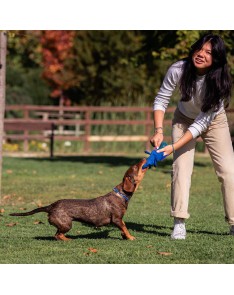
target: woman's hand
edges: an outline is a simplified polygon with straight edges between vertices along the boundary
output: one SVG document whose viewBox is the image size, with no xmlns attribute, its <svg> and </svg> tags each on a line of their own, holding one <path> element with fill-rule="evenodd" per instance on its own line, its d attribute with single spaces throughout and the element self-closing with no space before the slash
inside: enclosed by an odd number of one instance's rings
<svg viewBox="0 0 234 295">
<path fill-rule="evenodd" d="M 164 154 L 162 155 L 167 156 L 174 152 L 174 150 L 173 145 L 168 145 L 163 148 L 156 151 L 157 153 L 164 152 Z"/>
<path fill-rule="evenodd" d="M 159 147 L 162 142 L 164 137 L 162 133 L 156 133 L 151 137 L 150 142 L 153 147 L 159 148 Z"/>
<path fill-rule="evenodd" d="M 192 133 L 188 130 L 189 131 L 186 131 L 184 135 L 176 142 L 170 145 L 165 146 L 165 147 L 158 150 L 156 151 L 159 152 L 164 152 L 163 156 L 167 156 L 184 146 L 186 144 L 193 139 Z"/>
</svg>

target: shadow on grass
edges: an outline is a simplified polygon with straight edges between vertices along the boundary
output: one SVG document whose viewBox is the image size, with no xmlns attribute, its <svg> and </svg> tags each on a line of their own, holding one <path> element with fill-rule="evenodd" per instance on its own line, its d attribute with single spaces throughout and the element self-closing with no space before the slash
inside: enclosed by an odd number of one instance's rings
<svg viewBox="0 0 234 295">
<path fill-rule="evenodd" d="M 112 237 L 109 236 L 109 233 L 113 230 L 103 230 L 105 231 L 98 230 L 98 232 L 95 232 L 95 228 L 93 233 L 86 234 L 82 234 L 72 235 L 66 234 L 66 237 L 72 239 L 70 240 L 83 239 L 107 239 L 105 238 L 112 239 L 122 239 L 120 235 L 120 238 Z M 53 237 L 52 236 L 48 237 L 44 237 L 38 236 L 40 237 L 35 237 L 36 240 L 56 241 L 57 240 Z"/>
<path fill-rule="evenodd" d="M 54 162 L 72 162 L 88 164 L 106 164 L 110 166 L 124 166 L 122 165 L 130 166 L 140 161 L 145 156 L 139 157 L 115 156 L 89 156 L 85 155 L 83 156 L 56 156 L 52 159 L 47 157 L 42 158 L 40 157 L 33 157 L 25 158 L 25 160 L 32 160 L 36 161 L 41 162 L 45 161 L 53 163 Z M 159 162 L 157 168 L 160 168 L 171 167 L 173 162 L 172 158 L 167 158 L 169 159 L 166 159 L 161 162 Z M 195 160 L 194 165 L 198 167 L 204 167 L 209 166 L 212 164 L 208 162 L 207 161 L 203 162 L 199 160 Z"/>
<path fill-rule="evenodd" d="M 130 166 L 134 164 L 134 163 L 138 163 L 143 157 L 139 157 L 109 156 L 57 156 L 52 159 L 48 158 L 24 158 L 27 160 L 32 160 L 40 162 L 47 161 L 52 163 L 61 162 L 72 162 L 88 164 L 106 164 L 110 166 L 124 166 L 122 165 Z M 167 165 L 171 165 L 173 161 L 169 160 L 165 161 L 165 163 L 161 163 L 159 164 Z"/>
<path fill-rule="evenodd" d="M 151 234 L 163 237 L 170 237 L 170 233 L 174 227 L 156 225 L 150 224 L 142 224 L 130 222 L 126 223 L 126 225 L 131 234 L 133 233 L 131 231 L 139 232 Z M 103 239 L 122 240 L 121 234 L 119 237 L 111 237 L 110 238 L 109 233 L 114 230 L 120 232 L 118 228 L 112 225 L 108 225 L 109 229 L 103 230 L 101 229 L 103 228 L 97 228 L 93 227 L 94 231 L 94 232 L 86 234 L 69 235 L 69 232 L 66 236 L 66 237 L 72 239 L 70 240 L 83 239 Z M 187 230 L 187 233 L 196 234 L 201 234 L 219 236 L 226 236 L 230 234 L 228 233 L 221 233 L 213 232 L 205 230 Z M 56 239 L 52 236 L 47 237 L 43 237 L 39 236 L 34 238 L 37 240 L 56 241 Z M 90 227 L 89 224 L 88 227 Z"/>
<path fill-rule="evenodd" d="M 158 235 L 159 236 L 170 236 L 170 232 L 168 233 L 169 229 L 171 232 L 173 229 L 173 227 L 163 226 L 148 224 L 147 225 L 143 224 L 129 222 L 125 224 L 129 230 L 133 230 L 137 232 L 141 232 Z M 221 236 L 230 235 L 227 233 L 221 233 L 213 232 L 205 230 L 187 230 L 187 233 L 197 234 L 201 234 L 216 235 Z M 167 230 L 167 232 L 164 231 Z"/>
<path fill-rule="evenodd" d="M 168 232 L 163 232 L 160 230 L 165 230 L 170 228 L 166 226 L 161 226 L 149 224 L 141 224 L 137 223 L 127 222 L 126 224 L 127 228 L 131 231 L 132 230 L 138 232 L 140 232 L 152 234 L 160 236 L 168 236 Z M 153 229 L 150 229 L 151 228 Z"/>
</svg>

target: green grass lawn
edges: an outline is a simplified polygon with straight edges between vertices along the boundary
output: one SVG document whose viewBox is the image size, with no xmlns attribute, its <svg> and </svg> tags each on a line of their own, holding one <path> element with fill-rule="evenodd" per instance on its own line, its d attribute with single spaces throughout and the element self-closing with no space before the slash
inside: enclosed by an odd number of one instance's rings
<svg viewBox="0 0 234 295">
<path fill-rule="evenodd" d="M 171 158 L 167 159 L 160 163 L 158 167 L 150 169 L 146 174 L 138 190 L 131 200 L 124 220 L 131 234 L 135 236 L 137 240 L 131 241 L 122 240 L 119 230 L 111 225 L 98 229 L 76 222 L 68 235 L 73 240 L 68 242 L 56 241 L 54 237 L 56 229 L 48 223 L 46 213 L 41 213 L 26 217 L 10 217 L 9 213 L 33 209 L 39 206 L 43 206 L 62 198 L 90 198 L 105 194 L 121 181 L 125 172 L 130 165 L 137 162 L 144 154 L 135 157 L 103 156 L 57 157 L 53 160 L 45 158 L 16 158 L 4 157 L 3 162 L 2 193 L 0 222 L 0 264 L 234 264 L 234 237 L 228 235 L 229 227 L 224 221 L 224 216 L 220 186 L 215 174 L 209 157 L 196 155 L 191 191 L 190 204 L 190 218 L 187 222 L 187 239 L 183 241 L 171 241 L 170 236 L 173 220 L 169 215 L 170 207 L 170 175 L 172 162 Z"/>
</svg>

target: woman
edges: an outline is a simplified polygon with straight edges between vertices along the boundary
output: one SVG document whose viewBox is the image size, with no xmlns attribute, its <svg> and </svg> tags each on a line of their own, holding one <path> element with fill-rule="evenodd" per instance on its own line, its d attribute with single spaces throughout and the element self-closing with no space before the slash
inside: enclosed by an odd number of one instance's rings
<svg viewBox="0 0 234 295">
<path fill-rule="evenodd" d="M 185 239 L 186 235 L 185 220 L 189 218 L 188 207 L 190 186 L 194 160 L 196 138 L 201 136 L 206 145 L 210 155 L 218 178 L 221 183 L 226 221 L 230 224 L 230 234 L 234 235 L 234 158 L 232 144 L 225 109 L 228 105 L 231 94 L 231 80 L 228 69 L 224 42 L 219 36 L 211 34 L 207 34 L 192 45 L 188 58 L 179 61 L 171 65 L 166 75 L 154 102 L 154 118 L 155 132 L 150 141 L 153 146 L 158 148 L 163 140 L 163 126 L 164 114 L 174 89 L 178 86 L 181 93 L 181 97 L 174 115 L 172 126 L 172 144 L 158 150 L 158 152 L 163 152 L 166 156 L 173 153 L 172 186 L 171 189 L 171 216 L 174 217 L 174 228 L 170 238 L 174 239 Z"/>
</svg>

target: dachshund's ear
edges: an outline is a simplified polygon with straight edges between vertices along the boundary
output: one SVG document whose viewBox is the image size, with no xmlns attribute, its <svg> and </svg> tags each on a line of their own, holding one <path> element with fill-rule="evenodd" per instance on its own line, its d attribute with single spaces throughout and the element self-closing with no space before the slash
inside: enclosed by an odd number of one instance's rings
<svg viewBox="0 0 234 295">
<path fill-rule="evenodd" d="M 135 191 L 135 187 L 134 182 L 133 184 L 131 177 L 129 176 L 125 176 L 127 177 L 124 177 L 123 185 L 123 189 L 128 192 L 133 192 Z"/>
</svg>

